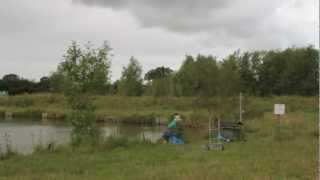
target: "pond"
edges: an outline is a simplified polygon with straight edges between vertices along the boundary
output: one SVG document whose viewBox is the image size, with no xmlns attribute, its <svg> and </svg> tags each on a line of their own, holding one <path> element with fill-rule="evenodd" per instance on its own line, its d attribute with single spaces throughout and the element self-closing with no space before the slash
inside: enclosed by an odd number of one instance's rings
<svg viewBox="0 0 320 180">
<path fill-rule="evenodd" d="M 70 141 L 70 137 L 71 127 L 66 123 L 44 122 L 37 120 L 15 119 L 9 120 L 0 120 L 0 152 L 6 150 L 6 145 L 9 144 L 13 150 L 19 153 L 26 154 L 32 153 L 33 150 L 36 145 L 42 144 L 44 145 L 50 143 L 61 144 L 65 144 Z M 155 142 L 159 140 L 162 136 L 163 132 L 166 130 L 166 126 L 142 126 L 138 125 L 116 124 L 99 124 L 105 137 L 112 136 L 122 136 L 130 138 L 142 138 Z M 188 137 L 192 137 L 201 134 L 206 133 L 206 130 L 201 130 L 187 129 L 186 133 Z"/>
</svg>

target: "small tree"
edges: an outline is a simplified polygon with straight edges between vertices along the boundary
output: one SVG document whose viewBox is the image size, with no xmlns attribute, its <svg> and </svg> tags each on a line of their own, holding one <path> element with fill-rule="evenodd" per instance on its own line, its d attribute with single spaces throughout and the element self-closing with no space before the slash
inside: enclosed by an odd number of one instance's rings
<svg viewBox="0 0 320 180">
<path fill-rule="evenodd" d="M 142 68 L 138 60 L 133 57 L 131 57 L 129 61 L 130 61 L 127 67 L 123 67 L 123 70 L 121 78 L 119 84 L 119 90 L 122 95 L 131 96 L 138 96 L 142 95 L 143 91 L 143 85 L 142 72 Z"/>
<path fill-rule="evenodd" d="M 71 135 L 73 143 L 78 144 L 86 140 L 96 140 L 95 138 L 98 134 L 98 130 L 94 123 L 95 117 L 93 101 L 94 99 L 92 94 L 104 91 L 104 88 L 109 84 L 110 62 L 110 48 L 107 43 L 104 43 L 102 47 L 94 49 L 90 43 L 86 44 L 85 49 L 80 48 L 76 42 L 72 42 L 64 56 L 63 61 L 58 68 L 58 72 L 62 75 L 64 80 L 63 91 L 66 97 L 71 110 L 68 117 L 73 127 L 73 130 Z"/>
</svg>

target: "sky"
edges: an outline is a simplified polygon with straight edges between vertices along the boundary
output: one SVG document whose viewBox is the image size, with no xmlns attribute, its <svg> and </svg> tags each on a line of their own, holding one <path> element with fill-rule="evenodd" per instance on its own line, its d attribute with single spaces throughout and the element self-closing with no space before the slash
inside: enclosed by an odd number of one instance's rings
<svg viewBox="0 0 320 180">
<path fill-rule="evenodd" d="M 144 72 L 159 66 L 165 66 L 177 70 L 183 61 L 185 55 L 209 54 L 221 58 L 234 51 L 240 49 L 244 51 L 279 49 L 295 46 L 304 46 L 313 45 L 319 48 L 319 0 L 313 0 L 175 0 L 26 0 L 0 0 L 0 77 L 11 72 L 29 79 L 38 80 L 56 70 L 57 66 L 62 60 L 67 47 L 73 40 L 83 44 L 89 41 L 97 47 L 101 46 L 104 41 L 108 41 L 112 49 L 112 80 L 118 79 L 121 75 L 122 67 L 127 65 L 131 56 L 136 57 L 142 65 Z"/>
</svg>

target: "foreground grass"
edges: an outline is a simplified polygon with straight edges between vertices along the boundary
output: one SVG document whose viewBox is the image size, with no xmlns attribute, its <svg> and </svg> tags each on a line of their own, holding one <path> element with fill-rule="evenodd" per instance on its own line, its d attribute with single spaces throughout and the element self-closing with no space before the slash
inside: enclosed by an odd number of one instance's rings
<svg viewBox="0 0 320 180">
<path fill-rule="evenodd" d="M 317 157 L 318 144 L 317 115 L 313 112 L 306 112 L 302 110 L 289 113 L 283 118 L 280 131 L 272 113 L 266 113 L 258 118 L 246 121 L 245 129 L 247 142 L 238 142 L 226 144 L 224 151 L 205 151 L 200 147 L 207 142 L 203 135 L 187 137 L 190 143 L 184 145 L 150 144 L 127 142 L 115 142 L 115 146 L 84 147 L 74 150 L 67 146 L 57 148 L 52 152 L 44 151 L 25 156 L 16 155 L 4 160 L 0 161 L 0 179 L 89 179 L 128 179 L 132 180 L 151 179 L 159 180 L 172 179 L 212 179 L 216 180 L 225 179 L 279 179 L 283 180 L 306 179 L 316 179 L 317 173 Z"/>
</svg>

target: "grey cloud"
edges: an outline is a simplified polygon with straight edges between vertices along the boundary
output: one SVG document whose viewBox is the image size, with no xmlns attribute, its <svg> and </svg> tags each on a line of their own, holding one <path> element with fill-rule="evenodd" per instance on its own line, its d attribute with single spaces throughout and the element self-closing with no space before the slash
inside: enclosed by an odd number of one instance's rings
<svg viewBox="0 0 320 180">
<path fill-rule="evenodd" d="M 202 15 L 209 12 L 210 10 L 219 8 L 227 6 L 231 0 L 210 0 L 206 1 L 184 0 L 73 0 L 74 3 L 82 3 L 86 5 L 93 6 L 102 6 L 122 9 L 123 8 L 137 8 L 141 10 L 144 8 L 147 9 L 151 9 L 156 11 L 160 10 L 164 12 L 179 14 L 185 14 Z"/>
<path fill-rule="evenodd" d="M 224 31 L 235 36 L 249 36 L 255 32 L 259 25 L 263 23 L 264 19 L 268 17 L 268 14 L 272 14 L 276 9 L 276 7 L 282 4 L 283 0 L 260 1 L 252 0 L 243 1 L 239 0 L 204 0 L 200 1 L 188 0 L 138 0 L 140 1 L 131 0 L 73 0 L 74 3 L 81 3 L 90 6 L 98 6 L 116 9 L 127 10 L 137 17 L 143 27 L 158 27 L 177 32 L 183 32 L 219 34 L 220 31 Z"/>
<path fill-rule="evenodd" d="M 283 47 L 280 44 L 293 45 L 289 42 L 300 43 L 313 43 L 309 37 L 308 42 L 302 42 L 298 40 L 304 39 L 303 34 L 295 29 L 295 26 L 301 26 L 304 22 L 297 19 L 295 23 L 290 22 L 285 18 L 286 14 L 295 13 L 300 13 L 302 17 L 306 10 L 308 11 L 312 5 L 316 4 L 316 1 L 311 1 L 307 3 L 302 0 L 231 0 L 202 0 L 200 1 L 188 0 L 100 0 L 72 0 L 76 4 L 83 4 L 89 6 L 95 6 L 127 11 L 137 18 L 141 26 L 146 28 L 155 27 L 165 29 L 171 32 L 186 34 L 206 34 L 209 39 L 214 39 L 217 44 L 226 45 L 255 38 L 257 42 L 263 40 L 266 35 L 271 36 L 272 42 L 266 42 L 266 47 L 270 47 L 270 44 Z M 281 25 L 274 23 L 276 22 L 282 23 L 286 25 L 290 25 L 290 28 L 276 27 Z M 242 48 L 255 44 L 250 42 L 248 44 L 241 42 Z M 309 31 L 313 27 L 309 25 L 305 31 Z M 259 47 L 264 47 L 263 42 L 259 42 Z M 302 5 L 310 5 L 306 8 L 303 8 Z M 315 33 L 313 32 L 312 36 L 315 37 Z"/>
<path fill-rule="evenodd" d="M 129 11 L 140 20 L 141 25 L 145 27 L 149 27 L 158 26 L 166 28 L 170 30 L 183 31 L 197 31 L 205 25 L 212 16 L 212 11 L 218 11 L 221 9 L 225 8 L 230 4 L 230 0 L 213 0 L 205 1 L 201 2 L 192 0 L 138 0 L 140 1 L 132 0 L 73 0 L 74 3 L 79 4 L 84 4 L 89 6 L 93 6 L 108 7 L 114 9 L 127 10 Z"/>
<path fill-rule="evenodd" d="M 114 79 L 120 76 L 123 64 L 125 66 L 131 55 L 136 56 L 144 66 L 145 71 L 158 66 L 167 65 L 176 69 L 180 64 L 185 54 L 195 55 L 199 53 L 222 57 L 236 49 L 248 50 L 255 49 L 268 49 L 283 48 L 294 45 L 307 45 L 312 44 L 318 46 L 319 32 L 318 6 L 319 8 L 319 0 L 170 0 L 44 0 L 0 0 L 0 46 L 1 56 L 0 77 L 7 73 L 15 73 L 30 78 L 39 78 L 56 69 L 56 65 L 61 61 L 61 57 L 71 40 L 76 40 L 82 43 L 91 41 L 98 46 L 104 40 L 108 40 L 114 49 L 114 57 L 112 65 Z"/>
</svg>

